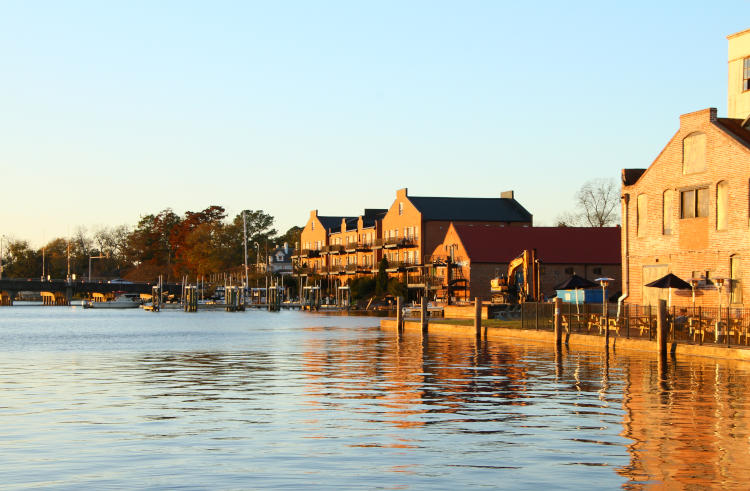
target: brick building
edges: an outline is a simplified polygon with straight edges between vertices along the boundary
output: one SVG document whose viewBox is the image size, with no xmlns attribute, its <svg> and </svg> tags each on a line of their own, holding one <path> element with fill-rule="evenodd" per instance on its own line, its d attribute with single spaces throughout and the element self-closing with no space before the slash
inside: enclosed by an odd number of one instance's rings
<svg viewBox="0 0 750 491">
<path fill-rule="evenodd" d="M 409 197 L 406 187 L 397 191 L 395 200 L 388 209 L 366 209 L 364 214 L 358 217 L 319 216 L 314 209 L 301 233 L 299 261 L 301 275 L 310 278 L 332 280 L 339 286 L 345 286 L 353 277 L 376 274 L 381 259 L 385 257 L 389 262 L 388 273 L 404 281 L 416 296 L 424 290 L 424 260 L 443 239 L 451 222 L 498 228 L 513 227 L 531 227 L 533 216 L 515 199 L 511 190 L 496 198 Z"/>
<path fill-rule="evenodd" d="M 654 304 L 658 298 L 666 298 L 667 292 L 643 286 L 670 272 L 686 280 L 696 279 L 696 305 L 714 306 L 718 304 L 739 306 L 748 303 L 747 285 L 750 280 L 742 263 L 750 260 L 750 103 L 750 30 L 729 36 L 729 65 L 728 118 L 719 118 L 714 107 L 679 116 L 680 127 L 648 169 L 624 169 L 622 173 L 622 202 L 623 216 L 622 253 L 624 270 L 622 287 L 626 302 L 636 304 Z M 672 293 L 672 304 L 692 306 L 692 291 Z M 718 286 L 724 280 L 720 300 Z"/>
<path fill-rule="evenodd" d="M 604 276 L 614 278 L 616 286 L 621 276 L 620 237 L 620 227 L 513 227 L 503 228 L 451 223 L 443 241 L 433 249 L 430 262 L 435 265 L 435 276 L 444 287 L 438 293 L 439 297 L 447 294 L 445 286 L 448 281 L 447 264 L 452 263 L 457 266 L 451 269 L 452 297 L 473 299 L 478 296 L 484 300 L 490 300 L 490 279 L 507 273 L 509 263 L 525 250 L 536 249 L 540 267 L 540 279 L 541 291 L 548 297 L 555 295 L 555 287 L 574 273 L 590 280 Z"/>
</svg>

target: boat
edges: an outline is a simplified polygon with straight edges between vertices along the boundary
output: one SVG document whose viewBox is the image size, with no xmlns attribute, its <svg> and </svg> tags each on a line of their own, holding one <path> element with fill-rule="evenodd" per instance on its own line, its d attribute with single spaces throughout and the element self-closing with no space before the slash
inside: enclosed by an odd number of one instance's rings
<svg viewBox="0 0 750 491">
<path fill-rule="evenodd" d="M 118 294 L 113 300 L 100 302 L 83 301 L 83 308 L 109 309 L 115 309 L 138 308 L 140 305 L 140 298 L 138 294 Z"/>
</svg>

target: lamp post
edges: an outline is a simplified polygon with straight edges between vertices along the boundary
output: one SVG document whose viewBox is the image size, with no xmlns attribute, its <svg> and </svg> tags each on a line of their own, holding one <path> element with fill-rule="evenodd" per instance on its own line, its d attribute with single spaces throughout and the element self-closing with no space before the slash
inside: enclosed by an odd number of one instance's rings
<svg viewBox="0 0 750 491">
<path fill-rule="evenodd" d="M 259 246 L 258 242 L 254 242 L 255 247 L 256 251 L 256 286 L 258 286 L 258 282 L 259 264 Z"/>
<path fill-rule="evenodd" d="M 700 278 L 693 277 L 690 279 L 690 283 L 692 291 L 692 298 L 693 316 L 695 312 L 695 290 L 698 285 L 699 285 L 700 279 Z"/>
<path fill-rule="evenodd" d="M 713 279 L 713 281 L 717 287 L 718 291 L 719 301 L 719 307 L 718 314 L 715 327 L 715 341 L 718 342 L 722 308 L 722 288 L 726 279 L 722 277 L 718 277 Z"/>
<path fill-rule="evenodd" d="M 88 271 L 88 282 L 91 282 L 92 262 L 93 259 L 99 259 L 106 258 L 109 256 L 107 255 L 103 255 L 91 256 L 90 254 L 89 258 Z"/>
<path fill-rule="evenodd" d="M 601 277 L 594 280 L 601 285 L 602 289 L 602 302 L 603 308 L 602 317 L 603 327 L 605 331 L 605 336 L 608 340 L 609 335 L 608 320 L 607 300 L 606 291 L 610 283 L 614 281 L 614 278 L 605 277 Z"/>
</svg>

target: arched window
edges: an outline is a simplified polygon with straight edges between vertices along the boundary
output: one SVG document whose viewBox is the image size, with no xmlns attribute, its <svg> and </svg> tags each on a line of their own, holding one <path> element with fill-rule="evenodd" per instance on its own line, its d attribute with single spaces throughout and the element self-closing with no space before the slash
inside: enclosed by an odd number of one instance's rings
<svg viewBox="0 0 750 491">
<path fill-rule="evenodd" d="M 673 211 L 673 199 L 674 192 L 671 190 L 666 190 L 663 194 L 663 235 L 672 235 Z"/>
<path fill-rule="evenodd" d="M 727 181 L 722 181 L 717 184 L 716 191 L 716 230 L 726 230 L 728 226 L 728 185 Z"/>
<path fill-rule="evenodd" d="M 741 266 L 740 255 L 734 255 L 730 257 L 730 272 L 731 304 L 741 304 L 742 302 Z"/>
<path fill-rule="evenodd" d="M 695 132 L 684 138 L 683 143 L 683 174 L 690 174 L 706 171 L 706 137 L 705 133 Z"/>
<path fill-rule="evenodd" d="M 647 215 L 647 197 L 644 193 L 637 196 L 637 236 L 644 236 L 646 231 Z"/>
</svg>

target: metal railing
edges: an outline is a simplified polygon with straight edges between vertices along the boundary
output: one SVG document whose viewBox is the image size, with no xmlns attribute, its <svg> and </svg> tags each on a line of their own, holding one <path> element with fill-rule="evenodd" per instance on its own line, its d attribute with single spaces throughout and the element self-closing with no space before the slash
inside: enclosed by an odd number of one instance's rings
<svg viewBox="0 0 750 491">
<path fill-rule="evenodd" d="M 731 307 L 683 307 L 673 306 L 668 308 L 666 317 L 668 341 L 686 344 L 709 344 L 713 346 L 750 346 L 750 309 Z M 658 310 L 656 306 L 626 304 L 621 306 L 618 316 L 618 304 L 608 303 L 605 308 L 603 304 L 580 304 L 562 303 L 560 312 L 562 328 L 567 332 L 603 336 L 609 329 L 609 335 L 627 338 L 655 340 L 656 336 Z M 517 307 L 520 317 L 520 327 L 524 329 L 554 330 L 554 303 L 526 302 Z"/>
</svg>

